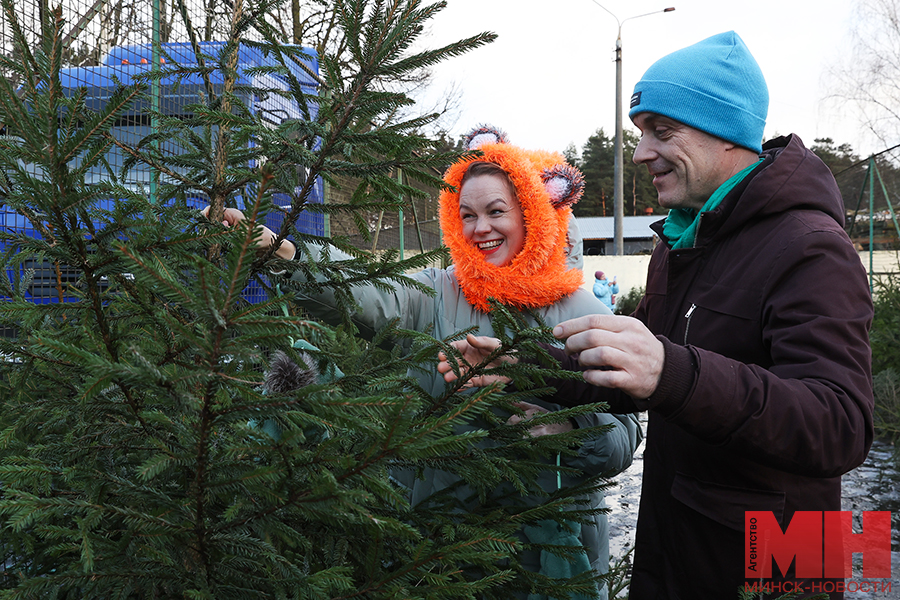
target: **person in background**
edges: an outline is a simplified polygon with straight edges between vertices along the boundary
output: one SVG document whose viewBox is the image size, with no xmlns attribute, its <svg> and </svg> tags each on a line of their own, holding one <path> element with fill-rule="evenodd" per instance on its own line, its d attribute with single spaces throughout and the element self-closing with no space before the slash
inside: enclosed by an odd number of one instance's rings
<svg viewBox="0 0 900 600">
<path fill-rule="evenodd" d="M 595 281 L 593 285 L 593 294 L 610 309 L 611 312 L 614 312 L 615 295 L 619 293 L 619 289 L 614 276 L 612 281 L 607 280 L 605 273 L 599 270 L 595 272 Z"/>
<path fill-rule="evenodd" d="M 841 511 L 841 475 L 863 463 L 873 440 L 873 397 L 869 332 L 874 310 L 863 266 L 844 228 L 844 203 L 830 169 L 793 134 L 761 144 L 769 95 L 761 70 L 741 38 L 733 31 L 715 35 L 654 62 L 635 87 L 629 115 L 642 134 L 633 162 L 646 165 L 668 217 L 652 226 L 660 237 L 649 264 L 646 292 L 632 317 L 599 315 L 581 317 L 558 324 L 553 334 L 565 343 L 565 351 L 550 350 L 566 368 L 583 372 L 583 380 L 557 380 L 555 401 L 567 406 L 604 400 L 617 411 L 640 410 L 649 414 L 630 599 L 735 598 L 744 584 L 769 584 L 769 590 L 798 591 L 803 598 L 825 590 L 833 600 L 842 598 L 842 581 L 797 577 L 796 565 L 773 566 L 770 579 L 760 579 L 763 562 L 773 565 L 766 537 L 781 536 L 798 511 Z M 745 525 L 748 511 L 760 511 L 776 519 L 781 531 L 758 529 L 754 569 Z M 472 337 L 455 345 L 473 365 L 495 345 L 496 340 Z M 456 378 L 445 358 L 437 367 L 449 381 Z"/>
<path fill-rule="evenodd" d="M 531 324 L 538 324 L 527 312 L 536 311 L 548 326 L 579 316 L 611 312 L 580 285 L 583 281 L 581 241 L 569 208 L 582 194 L 583 178 L 559 153 L 524 150 L 508 143 L 505 133 L 488 126 L 473 130 L 467 137 L 467 149 L 480 149 L 482 156 L 463 159 L 449 167 L 444 180 L 453 188 L 442 191 L 440 198 L 440 226 L 454 264 L 447 269 L 427 269 L 411 277 L 434 290 L 434 296 L 404 286 L 388 291 L 370 284 L 352 288 L 359 310 L 352 315 L 362 330 L 374 331 L 397 318 L 399 328 L 426 331 L 440 339 L 474 326 L 481 335 L 492 335 L 489 297 L 520 311 Z M 579 416 L 567 422 L 531 428 L 530 436 L 559 433 L 578 428 L 611 426 L 611 430 L 586 439 L 576 456 L 561 456 L 562 465 L 580 470 L 581 474 L 545 472 L 538 482 L 549 493 L 561 486 L 576 485 L 589 476 L 618 474 L 629 466 L 642 435 L 636 414 L 610 414 L 605 412 Z M 519 558 L 525 568 L 554 577 L 572 576 L 589 570 L 602 575 L 609 570 L 609 528 L 607 514 L 596 514 L 585 524 L 571 523 L 585 552 L 570 563 L 550 553 L 524 550 Z M 433 494 L 459 482 L 452 474 L 428 467 L 421 478 L 402 472 L 396 477 L 410 489 L 412 505 L 428 501 Z M 314 318 L 336 323 L 340 318 L 332 292 L 302 299 L 303 309 Z M 518 404 L 525 415 L 509 415 L 509 424 L 561 407 L 533 397 Z M 440 374 L 416 369 L 409 371 L 432 396 L 443 394 L 446 384 Z M 522 540 L 545 543 L 554 533 L 538 527 L 525 527 Z M 293 243 L 285 240 L 275 254 L 289 260 L 297 253 Z M 232 226 L 244 218 L 237 209 L 225 209 L 226 225 Z M 274 241 L 274 233 L 264 227 L 258 244 L 267 249 Z M 593 492 L 589 507 L 605 508 L 602 492 Z M 459 486 L 453 494 L 462 501 L 472 494 L 468 486 Z M 607 599 L 607 586 L 598 586 L 598 598 Z M 331 248 L 331 257 L 340 258 L 343 254 Z M 464 427 L 474 429 L 482 426 L 474 422 Z M 528 600 L 542 599 L 532 593 Z M 303 277 L 299 271 L 291 277 Z"/>
</svg>

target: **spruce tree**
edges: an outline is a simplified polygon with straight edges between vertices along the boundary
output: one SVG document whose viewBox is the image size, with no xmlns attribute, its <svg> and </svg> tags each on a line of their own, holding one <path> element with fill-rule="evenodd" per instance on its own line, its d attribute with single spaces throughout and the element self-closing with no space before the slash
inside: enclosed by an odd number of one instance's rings
<svg viewBox="0 0 900 600">
<path fill-rule="evenodd" d="M 570 451 L 589 429 L 532 440 L 494 415 L 517 398 L 494 389 L 464 390 L 462 380 L 435 399 L 406 374 L 409 364 L 433 369 L 438 349 L 453 350 L 427 333 L 389 329 L 364 338 L 349 319 L 337 325 L 310 321 L 302 312 L 303 286 L 281 287 L 277 273 L 301 268 L 311 277 L 306 289 L 331 287 L 341 307 L 353 305 L 349 291 L 354 284 L 415 285 L 402 274 L 426 264 L 433 255 L 398 261 L 395 252 L 376 258 L 341 241 L 302 234 L 294 225 L 303 212 L 397 209 L 398 198 L 419 193 L 390 176 L 394 169 L 439 186 L 429 167 L 447 164 L 459 151 L 431 152 L 431 142 L 416 133 L 429 116 L 398 123 L 385 120 L 409 100 L 403 93 L 379 91 L 379 79 L 432 64 L 488 43 L 494 36 L 481 34 L 435 50 L 412 52 L 412 43 L 444 2 L 333 0 L 353 61 L 321 55 L 321 88 L 315 97 L 305 94 L 287 66 L 299 50 L 283 44 L 265 24 L 268 4 L 235 5 L 230 38 L 217 56 L 198 56 L 190 66 L 169 62 L 143 82 L 121 87 L 100 112 L 87 107 L 84 91 L 66 97 L 59 81 L 64 26 L 57 12 L 34 49 L 17 28 L 14 0 L 1 0 L 24 61 L 4 61 L 22 87 L 0 81 L 0 121 L 8 128 L 0 149 L 3 202 L 26 218 L 40 236 L 3 232 L 0 324 L 16 331 L 0 342 L 0 545 L 3 563 L 0 598 L 196 598 L 503 598 L 535 592 L 565 598 L 570 592 L 590 595 L 591 577 L 556 582 L 521 569 L 516 561 L 521 526 L 545 521 L 576 522 L 593 514 L 576 499 L 603 481 L 557 491 L 536 508 L 513 499 L 538 493 L 534 481 L 553 455 Z M 210 87 L 186 120 L 159 114 L 160 132 L 131 147 L 109 133 L 115 120 L 144 96 L 152 79 L 179 72 L 206 75 L 215 71 L 227 82 L 221 92 Z M 290 92 L 262 88 L 254 94 L 285 94 L 306 110 L 307 118 L 270 127 L 234 94 L 234 57 L 240 43 L 255 45 L 285 66 L 267 68 L 290 81 Z M 454 503 L 450 494 L 413 509 L 392 471 L 436 466 L 459 475 L 484 500 L 474 510 Z M 290 264 L 256 248 L 257 223 L 275 210 L 271 196 L 278 191 L 294 197 L 279 236 L 291 236 L 302 251 Z M 506 349 L 543 356 L 536 342 L 551 340 L 546 328 L 528 328 L 518 314 L 498 305 L 494 322 Z M 130 157 L 123 171 L 145 164 L 163 175 L 156 201 L 126 186 L 104 157 L 114 143 Z M 38 304 L 25 299 L 34 263 L 77 271 L 77 283 L 56 285 L 61 302 Z M 361 181 L 348 205 L 312 205 L 308 200 L 316 178 L 336 179 L 349 174 Z M 305 261 L 302 249 L 313 241 L 350 252 L 351 260 Z M 525 390 L 554 368 L 544 356 L 545 367 L 519 365 L 506 372 Z M 221 210 L 242 200 L 250 225 L 231 229 L 219 225 Z M 269 289 L 269 300 L 249 304 L 240 294 L 252 280 Z M 497 486 L 510 486 L 512 500 L 499 505 L 488 496 Z M 598 407 L 591 406 L 538 417 L 551 423 Z M 454 426 L 479 418 L 484 428 L 460 435 Z M 211 203 L 208 220 L 188 200 L 199 197 Z M 85 180 L 91 168 L 109 171 L 103 184 Z M 166 154 L 155 141 L 164 139 L 183 151 Z M 557 546 L 560 556 L 577 550 Z"/>
</svg>

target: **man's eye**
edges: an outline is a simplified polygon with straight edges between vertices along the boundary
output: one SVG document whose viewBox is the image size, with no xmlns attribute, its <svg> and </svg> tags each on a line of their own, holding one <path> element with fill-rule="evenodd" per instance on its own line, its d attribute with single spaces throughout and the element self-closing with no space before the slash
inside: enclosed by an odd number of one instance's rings
<svg viewBox="0 0 900 600">
<path fill-rule="evenodd" d="M 655 137 L 660 138 L 666 138 L 671 136 L 674 130 L 670 127 L 659 127 L 654 129 L 654 133 Z"/>
</svg>

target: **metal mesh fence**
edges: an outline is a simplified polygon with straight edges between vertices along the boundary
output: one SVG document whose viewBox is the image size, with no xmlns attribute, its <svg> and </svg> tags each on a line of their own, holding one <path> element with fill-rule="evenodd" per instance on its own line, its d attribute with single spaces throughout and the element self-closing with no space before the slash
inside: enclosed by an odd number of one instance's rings
<svg viewBox="0 0 900 600">
<path fill-rule="evenodd" d="M 234 2 L 222 0 L 151 0 L 147 2 L 134 2 L 130 0 L 28 0 L 15 0 L 16 18 L 29 39 L 36 42 L 40 35 L 42 22 L 52 9 L 60 8 L 66 25 L 63 44 L 66 48 L 65 61 L 69 67 L 86 67 L 103 65 L 113 48 L 120 46 L 132 46 L 144 48 L 149 53 L 154 41 L 164 44 L 189 41 L 188 30 L 192 29 L 199 40 L 207 42 L 226 39 L 234 12 Z M 9 19 L 4 15 L 2 21 L 2 51 L 8 55 L 13 53 L 12 34 Z"/>
<path fill-rule="evenodd" d="M 205 56 L 214 57 L 227 37 L 235 10 L 239 10 L 240 0 L 151 0 L 145 3 L 128 0 L 59 0 L 52 4 L 47 0 L 16 0 L 15 19 L 30 44 L 36 47 L 48 12 L 59 7 L 64 21 L 64 61 L 61 79 L 67 93 L 86 89 L 89 108 L 100 110 L 119 84 L 127 85 L 155 66 L 196 63 L 189 30 Z M 318 235 L 339 235 L 349 238 L 357 247 L 377 251 L 395 247 L 408 254 L 436 249 L 441 243 L 437 219 L 437 189 L 427 189 L 427 198 L 411 200 L 404 212 L 374 212 L 364 217 L 369 225 L 368 236 L 360 233 L 352 219 L 305 212 L 296 226 L 301 231 Z M 163 79 L 149 89 L 148 99 L 136 102 L 115 126 L 113 136 L 128 146 L 136 146 L 155 129 L 150 109 L 157 109 L 166 116 L 179 116 L 203 95 L 203 81 L 182 76 Z M 58 265 L 52 274 L 50 264 L 32 264 L 35 274 L 31 292 L 32 300 L 38 303 L 66 301 L 58 292 L 59 284 L 77 281 L 77 272 Z M 273 123 L 300 117 L 297 108 L 271 95 L 268 99 L 246 98 L 246 105 L 251 105 Z M 136 165 L 124 173 L 123 183 L 153 196 L 156 184 L 166 177 L 147 166 Z M 341 181 L 327 189 L 319 181 L 311 202 L 341 202 L 355 189 L 355 181 Z M 2 203 L 0 196 L 0 227 L 10 231 L 39 236 L 32 224 Z M 119 172 L 127 159 L 122 150 L 114 145 L 106 156 L 110 171 L 89 173 L 87 183 L 100 183 L 111 172 Z M 285 3 L 266 19 L 289 38 L 296 35 L 289 3 Z M 0 16 L 0 52 L 16 59 L 11 21 L 6 14 Z M 239 51 L 238 69 L 267 64 L 262 52 L 243 45 Z M 244 294 L 251 302 L 264 298 L 263 288 L 254 283 Z M 174 154 L 183 152 L 176 142 L 161 142 L 161 151 Z M 251 88 L 261 76 L 244 74 L 238 83 Z M 315 81 L 299 69 L 295 74 L 315 93 Z M 282 218 L 276 213 L 268 217 L 267 225 L 277 230 Z M 197 195 L 188 199 L 189 204 L 200 208 L 209 200 Z M 286 206 L 291 200 L 287 196 L 275 199 L 276 205 Z M 311 51 L 309 65 L 316 71 L 318 62 Z M 271 79 L 263 87 L 278 86 Z M 10 80 L 12 73 L 1 73 Z"/>
<path fill-rule="evenodd" d="M 204 60 L 212 61 L 223 47 L 236 8 L 235 3 L 216 0 L 153 0 L 144 3 L 121 0 L 62 0 L 51 5 L 47 0 L 16 0 L 14 20 L 30 46 L 37 47 L 48 12 L 60 8 L 64 22 L 62 85 L 66 94 L 85 93 L 87 108 L 101 110 L 118 87 L 133 83 L 152 68 L 196 64 L 199 60 L 189 35 L 190 30 Z M 156 130 L 154 110 L 167 117 L 187 116 L 190 106 L 202 101 L 206 90 L 200 76 L 181 73 L 152 81 L 143 100 L 135 102 L 116 122 L 111 133 L 121 143 L 134 148 Z M 254 94 L 253 89 L 287 89 L 287 82 L 275 75 L 260 74 L 252 68 L 265 65 L 271 60 L 261 51 L 242 44 L 238 53 L 236 88 L 244 95 L 242 102 L 272 124 L 303 117 L 299 106 L 274 94 Z M 107 165 L 87 173 L 85 184 L 100 184 L 114 172 L 131 191 L 148 194 L 153 201 L 167 202 L 155 196 L 158 185 L 166 182 L 166 176 L 145 164 L 136 164 L 123 171 L 127 154 L 118 146 L 112 145 L 106 156 Z M 76 272 L 62 265 L 28 264 L 35 271 L 30 300 L 41 303 L 72 300 L 70 295 L 57 291 L 78 279 Z M 4 204 L 0 196 L 0 226 L 10 232 L 39 236 L 33 224 Z M 22 52 L 15 47 L 13 20 L 6 14 L 0 15 L 0 52 L 15 59 Z M 325 234 L 324 216 L 306 211 L 296 225 L 300 231 L 318 235 Z M 299 66 L 293 72 L 311 94 L 316 92 L 316 81 Z M 187 150 L 174 141 L 156 141 L 163 154 L 179 155 Z M 254 281 L 243 295 L 254 302 L 265 297 L 265 290 Z M 186 198 L 188 205 L 199 209 L 209 202 L 200 192 Z M 277 211 L 268 216 L 266 225 L 279 230 L 283 215 Z M 278 208 L 290 206 L 290 195 L 277 193 L 273 201 Z M 308 201 L 323 202 L 323 185 L 319 181 Z M 214 87 L 221 91 L 224 76 L 214 72 L 209 76 Z M 318 67 L 315 54 L 310 49 L 307 64 L 314 73 Z M 14 143 L 14 128 L 3 124 L 7 141 Z M 98 208 L 107 208 L 114 199 L 98 201 Z M 16 85 L 13 73 L 6 72 L 1 74 Z M 272 21 L 281 22 L 285 15 L 273 14 Z"/>
<path fill-rule="evenodd" d="M 360 233 L 354 219 L 348 215 L 337 214 L 330 217 L 329 232 L 332 236 L 340 236 L 348 238 L 351 244 L 359 248 L 377 253 L 389 249 L 397 249 L 402 251 L 404 257 L 437 249 L 442 245 L 438 214 L 439 189 L 425 186 L 416 182 L 405 182 L 425 193 L 425 198 L 406 198 L 405 207 L 402 211 L 371 211 L 364 215 L 368 236 Z M 328 202 L 347 202 L 359 182 L 351 179 L 339 178 L 335 185 L 327 188 L 325 196 Z"/>
<path fill-rule="evenodd" d="M 845 228 L 858 250 L 866 251 L 900 250 L 900 219 L 897 214 L 900 207 L 900 172 L 895 161 L 889 159 L 886 151 L 850 166 L 837 171 L 835 177 L 841 191 L 846 211 Z"/>
</svg>

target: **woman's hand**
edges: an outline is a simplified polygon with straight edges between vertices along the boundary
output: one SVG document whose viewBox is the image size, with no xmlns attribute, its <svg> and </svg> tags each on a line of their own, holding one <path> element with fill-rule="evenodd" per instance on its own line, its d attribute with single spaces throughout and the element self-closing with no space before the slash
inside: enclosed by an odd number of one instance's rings
<svg viewBox="0 0 900 600">
<path fill-rule="evenodd" d="M 224 208 L 222 224 L 226 227 L 232 227 L 244 220 L 245 216 L 240 210 L 233 208 Z M 259 250 L 266 250 L 270 248 L 277 237 L 274 232 L 267 227 L 263 225 L 259 236 L 256 241 Z M 288 240 L 283 240 L 281 244 L 276 251 L 275 255 L 282 259 L 289 260 L 293 259 L 296 249 L 293 243 Z M 206 206 L 201 212 L 203 216 L 208 218 L 210 206 Z"/>
<path fill-rule="evenodd" d="M 459 364 L 461 374 L 465 374 L 470 367 L 481 363 L 500 346 L 500 339 L 484 336 L 475 336 L 469 333 L 465 340 L 458 340 L 450 344 L 462 354 L 463 364 Z M 494 375 L 482 375 L 471 378 L 465 386 L 485 387 L 497 382 L 509 383 L 510 379 L 504 376 Z M 437 367 L 438 372 L 442 374 L 446 382 L 454 382 L 458 377 L 453 371 L 451 364 L 444 353 L 440 352 L 438 356 L 439 360 Z M 487 365 L 489 368 L 496 367 L 503 363 L 517 364 L 518 360 L 514 356 L 503 355 Z"/>
<path fill-rule="evenodd" d="M 524 401 L 520 401 L 513 404 L 524 412 L 524 415 L 515 414 L 509 417 L 506 423 L 510 425 L 529 420 L 536 416 L 549 413 L 550 411 L 538 405 L 530 403 Z M 535 426 L 528 429 L 528 434 L 532 437 L 562 433 L 572 431 L 574 427 L 570 419 L 560 423 L 549 423 Z"/>
</svg>

